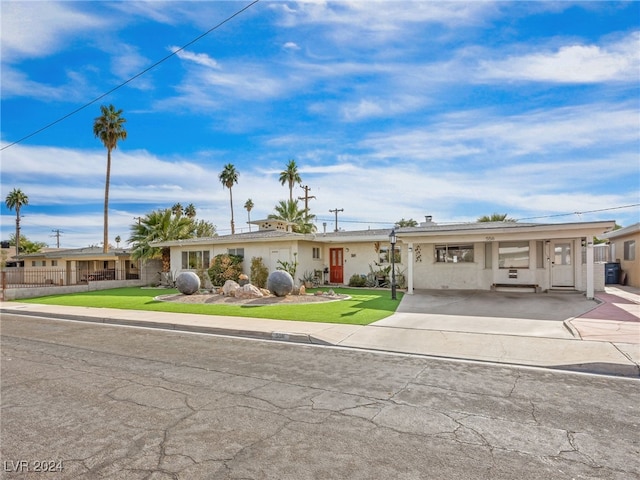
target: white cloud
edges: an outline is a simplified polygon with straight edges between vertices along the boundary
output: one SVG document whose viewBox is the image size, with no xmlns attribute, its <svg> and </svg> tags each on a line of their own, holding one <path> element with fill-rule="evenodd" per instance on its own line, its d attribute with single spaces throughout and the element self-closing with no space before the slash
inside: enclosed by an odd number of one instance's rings
<svg viewBox="0 0 640 480">
<path fill-rule="evenodd" d="M 489 80 L 508 80 L 541 81 L 563 83 L 595 83 L 613 81 L 638 81 L 640 66 L 640 32 L 635 32 L 614 43 L 603 45 L 584 45 L 578 44 L 564 45 L 553 51 L 535 52 L 523 55 L 512 55 L 502 60 L 482 60 L 479 65 L 479 78 Z"/>
<path fill-rule="evenodd" d="M 517 156 L 537 154 L 552 155 L 562 152 L 590 147 L 597 148 L 600 144 L 612 145 L 640 141 L 640 120 L 635 109 L 629 105 L 613 105 L 602 103 L 537 111 L 510 116 L 505 116 L 486 110 L 456 113 L 441 117 L 425 128 L 408 129 L 382 134 L 371 134 L 361 142 L 362 146 L 371 150 L 377 158 L 403 158 L 439 161 L 473 156 L 499 163 Z"/>
<path fill-rule="evenodd" d="M 106 22 L 103 18 L 83 13 L 73 8 L 73 2 L 34 2 L 20 1 L 8 2 L 2 1 L 0 40 L 2 47 L 2 62 L 11 62 L 21 58 L 36 58 L 43 57 L 60 50 L 65 46 L 68 40 L 82 32 L 90 32 L 94 29 L 104 26 Z"/>
<path fill-rule="evenodd" d="M 300 50 L 300 47 L 294 42 L 286 42 L 283 46 L 284 49 L 289 50 Z"/>
<path fill-rule="evenodd" d="M 172 52 L 177 52 L 176 54 L 180 59 L 196 63 L 198 65 L 210 68 L 218 68 L 218 64 L 215 59 L 211 58 L 207 54 L 203 53 L 194 53 L 187 50 L 182 50 L 178 51 L 180 48 L 181 47 L 173 46 L 168 48 Z"/>
</svg>

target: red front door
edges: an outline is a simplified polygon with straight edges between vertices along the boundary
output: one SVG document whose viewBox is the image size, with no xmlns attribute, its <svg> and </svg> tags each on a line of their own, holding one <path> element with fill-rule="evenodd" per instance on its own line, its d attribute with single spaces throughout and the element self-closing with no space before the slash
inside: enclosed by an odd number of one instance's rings
<svg viewBox="0 0 640 480">
<path fill-rule="evenodd" d="M 330 248 L 330 283 L 334 283 L 343 284 L 343 248 Z"/>
</svg>

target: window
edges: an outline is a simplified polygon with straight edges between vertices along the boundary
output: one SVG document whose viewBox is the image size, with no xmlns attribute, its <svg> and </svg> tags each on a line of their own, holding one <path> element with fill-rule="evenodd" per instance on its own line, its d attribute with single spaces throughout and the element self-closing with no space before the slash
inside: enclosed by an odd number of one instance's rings
<svg viewBox="0 0 640 480">
<path fill-rule="evenodd" d="M 567 243 L 563 243 L 561 244 L 556 244 L 554 248 L 554 265 L 571 265 L 571 244 Z"/>
<path fill-rule="evenodd" d="M 623 257 L 625 261 L 631 261 L 636 259 L 635 250 L 635 240 L 624 241 L 624 257 Z"/>
<path fill-rule="evenodd" d="M 208 268 L 210 264 L 210 251 L 182 251 L 182 269 L 189 269 Z"/>
<path fill-rule="evenodd" d="M 58 264 L 57 260 L 52 260 L 51 262 L 51 266 L 56 267 L 54 266 L 58 266 Z"/>
<path fill-rule="evenodd" d="M 46 260 L 37 261 L 33 260 L 32 263 L 32 267 L 46 267 Z"/>
<path fill-rule="evenodd" d="M 318 247 L 313 247 L 312 250 L 312 258 L 315 259 L 320 259 L 320 248 Z"/>
<path fill-rule="evenodd" d="M 499 268 L 509 269 L 518 268 L 529 268 L 529 241 L 519 241 L 517 242 L 499 242 Z"/>
<path fill-rule="evenodd" d="M 391 247 L 379 247 L 379 262 L 377 262 L 381 264 L 386 263 L 390 263 L 390 258 L 389 254 Z M 399 247 L 395 247 L 394 250 L 395 255 L 394 256 L 394 263 L 401 263 L 401 255 Z"/>
<path fill-rule="evenodd" d="M 244 258 L 244 248 L 231 248 L 233 249 L 228 249 L 228 254 L 238 256 Z"/>
<path fill-rule="evenodd" d="M 470 263 L 474 262 L 474 247 L 472 243 L 467 245 L 435 245 L 435 252 L 436 262 L 441 263 Z"/>
</svg>

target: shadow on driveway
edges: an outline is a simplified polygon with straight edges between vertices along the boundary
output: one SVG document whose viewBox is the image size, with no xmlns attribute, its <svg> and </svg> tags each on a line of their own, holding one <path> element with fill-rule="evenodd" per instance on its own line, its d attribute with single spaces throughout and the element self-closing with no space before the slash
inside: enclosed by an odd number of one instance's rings
<svg viewBox="0 0 640 480">
<path fill-rule="evenodd" d="M 415 290 L 413 295 L 405 294 L 395 314 L 408 313 L 460 316 L 525 319 L 558 321 L 562 321 L 579 316 L 597 307 L 599 303 L 594 300 L 588 300 L 584 294 L 577 292 L 523 293 L 479 291 L 445 290 Z"/>
</svg>

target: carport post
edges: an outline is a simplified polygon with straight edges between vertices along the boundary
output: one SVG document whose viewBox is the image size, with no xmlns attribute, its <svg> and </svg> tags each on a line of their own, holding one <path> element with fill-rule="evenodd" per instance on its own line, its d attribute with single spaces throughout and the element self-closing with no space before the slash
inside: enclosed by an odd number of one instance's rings
<svg viewBox="0 0 640 480">
<path fill-rule="evenodd" d="M 593 241 L 587 238 L 586 245 L 586 299 L 594 299 L 594 254 Z"/>
<path fill-rule="evenodd" d="M 413 243 L 408 243 L 407 268 L 407 294 L 413 294 L 413 254 Z"/>
</svg>

